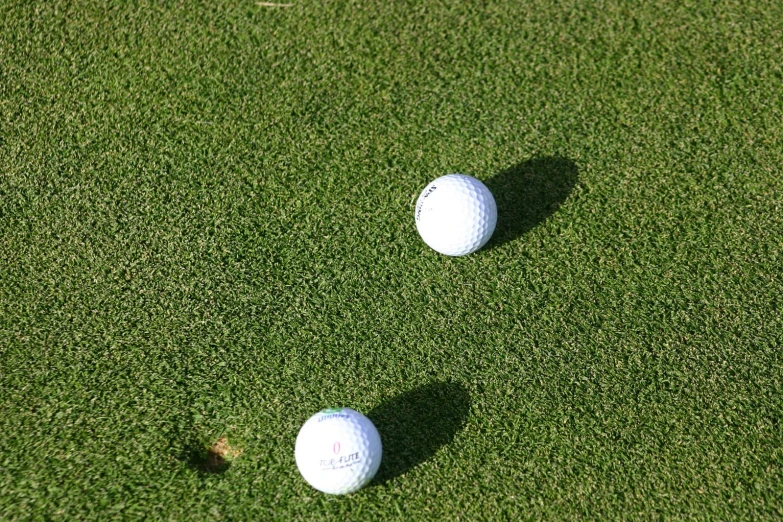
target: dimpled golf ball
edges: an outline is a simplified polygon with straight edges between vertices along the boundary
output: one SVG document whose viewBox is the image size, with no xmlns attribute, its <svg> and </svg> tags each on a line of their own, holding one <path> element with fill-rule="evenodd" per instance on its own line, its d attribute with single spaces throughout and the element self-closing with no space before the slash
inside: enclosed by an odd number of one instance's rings
<svg viewBox="0 0 783 522">
<path fill-rule="evenodd" d="M 382 446 L 378 431 L 370 420 L 360 413 L 349 408 L 331 408 L 320 411 L 308 419 L 299 431 L 295 446 L 295 457 L 298 468 L 304 479 L 316 489 L 325 493 L 338 495 L 355 492 L 367 484 L 375 475 L 381 462 Z"/>
<path fill-rule="evenodd" d="M 438 252 L 450 256 L 463 256 L 478 250 L 487 243 L 494 231 L 497 220 L 497 208 L 493 195 L 482 182 L 470 176 L 459 174 L 449 174 L 436 179 L 426 186 L 420 195 L 416 204 L 415 217 L 417 229 L 425 243 Z"/>
</svg>

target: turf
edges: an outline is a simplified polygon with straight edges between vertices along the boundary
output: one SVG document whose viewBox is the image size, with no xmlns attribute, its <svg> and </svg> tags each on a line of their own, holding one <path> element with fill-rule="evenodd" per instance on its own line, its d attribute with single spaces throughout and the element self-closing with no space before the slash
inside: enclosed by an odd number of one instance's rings
<svg viewBox="0 0 783 522">
<path fill-rule="evenodd" d="M 129 518 L 214 520 L 371 519 L 765 519 L 783 517 L 783 322 L 781 315 L 783 276 L 783 4 L 774 1 L 592 2 L 328 1 L 271 7 L 252 2 L 11 2 L 0 7 L 0 520 Z M 355 495 L 331 498 L 308 488 L 296 471 L 292 447 L 300 424 L 317 409 L 338 404 L 364 411 L 378 424 L 387 452 L 377 481 Z M 448 172 L 465 172 L 484 180 L 497 196 L 501 221 L 489 247 L 464 258 L 444 258 L 423 245 L 413 223 L 413 202 L 428 181 Z M 216 467 L 209 447 L 224 436 L 234 458 Z"/>
</svg>

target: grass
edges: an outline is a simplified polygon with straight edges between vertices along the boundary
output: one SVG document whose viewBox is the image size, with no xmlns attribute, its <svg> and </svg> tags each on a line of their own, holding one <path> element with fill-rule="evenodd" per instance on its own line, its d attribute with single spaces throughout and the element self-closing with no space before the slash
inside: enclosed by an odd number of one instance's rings
<svg viewBox="0 0 783 522">
<path fill-rule="evenodd" d="M 311 519 L 758 519 L 783 517 L 783 321 L 781 317 L 783 166 L 783 9 L 779 2 L 485 2 L 296 2 L 290 7 L 266 7 L 253 2 L 76 2 L 2 2 L 0 11 L 0 519 L 107 519 L 116 518 L 274 520 Z M 307 487 L 296 471 L 292 447 L 299 426 L 317 409 L 342 404 L 373 417 L 387 448 L 377 483 L 349 497 L 327 497 Z M 441 257 L 419 241 L 413 221 L 413 201 L 428 181 L 448 172 L 472 173 L 493 188 L 501 211 L 497 234 L 486 249 L 465 258 Z M 215 473 L 205 460 L 222 437 L 234 456 Z"/>
</svg>

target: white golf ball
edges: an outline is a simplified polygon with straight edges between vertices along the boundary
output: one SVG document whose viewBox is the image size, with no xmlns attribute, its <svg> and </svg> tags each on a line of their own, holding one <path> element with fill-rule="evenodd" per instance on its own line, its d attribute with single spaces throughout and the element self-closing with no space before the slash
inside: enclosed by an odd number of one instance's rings
<svg viewBox="0 0 783 522">
<path fill-rule="evenodd" d="M 300 430 L 296 440 L 295 457 L 298 468 L 304 479 L 316 489 L 328 494 L 345 494 L 357 491 L 369 482 L 375 475 L 381 462 L 382 446 L 378 431 L 369 419 L 360 413 L 349 408 L 331 408 L 320 411 L 308 419 Z"/>
<path fill-rule="evenodd" d="M 470 176 L 459 174 L 451 174 L 437 178 L 425 187 L 418 199 L 415 212 L 415 218 L 418 231 L 425 243 L 438 252 L 450 256 L 462 256 L 476 251 L 486 244 L 494 232 L 497 220 L 497 207 L 493 196 L 487 187 L 480 181 Z"/>
</svg>

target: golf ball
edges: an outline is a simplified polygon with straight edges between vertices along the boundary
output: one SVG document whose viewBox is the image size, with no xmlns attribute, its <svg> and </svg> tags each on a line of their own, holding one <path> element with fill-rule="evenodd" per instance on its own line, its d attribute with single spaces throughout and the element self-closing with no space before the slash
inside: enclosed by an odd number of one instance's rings
<svg viewBox="0 0 783 522">
<path fill-rule="evenodd" d="M 328 494 L 345 494 L 357 491 L 369 482 L 375 475 L 381 462 L 382 446 L 378 431 L 369 419 L 360 413 L 349 408 L 331 408 L 320 411 L 308 419 L 299 431 L 295 446 L 295 457 L 298 468 L 304 479 L 316 489 Z"/>
<path fill-rule="evenodd" d="M 482 182 L 470 176 L 459 174 L 449 174 L 436 179 L 426 186 L 420 195 L 416 204 L 415 217 L 417 229 L 425 243 L 438 252 L 450 256 L 462 256 L 476 251 L 486 244 L 494 232 L 497 220 L 497 208 L 493 195 Z"/>
</svg>

